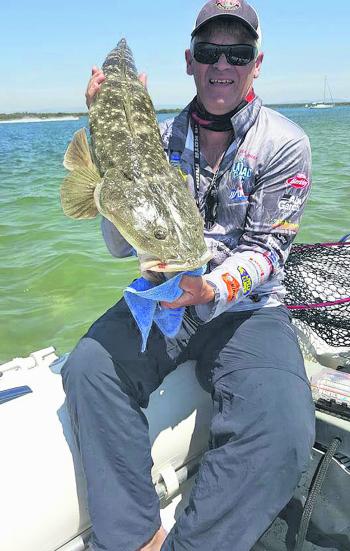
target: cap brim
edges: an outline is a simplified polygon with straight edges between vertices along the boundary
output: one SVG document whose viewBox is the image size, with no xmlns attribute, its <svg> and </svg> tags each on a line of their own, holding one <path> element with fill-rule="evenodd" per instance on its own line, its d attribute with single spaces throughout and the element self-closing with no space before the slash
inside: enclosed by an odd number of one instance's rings
<svg viewBox="0 0 350 551">
<path fill-rule="evenodd" d="M 192 31 L 191 35 L 192 39 L 199 31 L 202 28 L 209 22 L 214 20 L 215 19 L 226 17 L 227 18 L 233 18 L 241 22 L 252 34 L 255 39 L 260 39 L 259 35 L 254 27 L 247 22 L 246 20 L 239 16 L 237 15 L 224 13 L 222 14 L 217 14 L 212 16 L 207 19 L 202 23 L 199 25 Z"/>
</svg>

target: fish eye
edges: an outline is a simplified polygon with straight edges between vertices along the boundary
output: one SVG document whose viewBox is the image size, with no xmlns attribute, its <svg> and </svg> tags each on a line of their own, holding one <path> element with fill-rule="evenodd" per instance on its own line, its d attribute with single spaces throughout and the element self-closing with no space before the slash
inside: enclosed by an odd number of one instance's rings
<svg viewBox="0 0 350 551">
<path fill-rule="evenodd" d="M 154 231 L 154 235 L 157 240 L 165 240 L 168 234 L 167 230 L 163 228 L 158 228 Z"/>
</svg>

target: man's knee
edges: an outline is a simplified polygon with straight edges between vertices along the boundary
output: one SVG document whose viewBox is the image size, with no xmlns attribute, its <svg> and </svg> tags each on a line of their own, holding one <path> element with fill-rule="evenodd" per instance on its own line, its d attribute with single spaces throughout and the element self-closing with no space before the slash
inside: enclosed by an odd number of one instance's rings
<svg viewBox="0 0 350 551">
<path fill-rule="evenodd" d="M 287 468 L 290 476 L 298 481 L 302 474 L 307 468 L 310 461 L 314 436 L 313 425 L 306 420 L 305 424 L 295 423 L 291 420 L 280 423 L 278 429 L 271 428 L 270 437 L 271 441 L 272 463 L 275 462 L 279 469 L 283 469 L 284 464 Z"/>
<path fill-rule="evenodd" d="M 218 414 L 213 421 L 214 437 L 219 445 L 225 441 L 236 442 L 242 453 L 250 455 L 255 450 L 263 467 L 264 476 L 272 481 L 276 472 L 297 482 L 308 466 L 315 434 L 315 423 L 314 408 L 310 390 L 306 382 L 293 374 L 275 369 L 258 368 L 241 370 L 224 376 L 215 386 L 214 405 L 216 396 Z"/>
<path fill-rule="evenodd" d="M 298 404 L 292 397 L 289 403 L 287 397 L 276 398 L 275 408 L 272 407 L 271 415 L 267 415 L 267 428 L 268 452 L 265 459 L 271 479 L 276 486 L 280 485 L 281 494 L 284 487 L 287 492 L 288 499 L 290 498 L 303 473 L 307 470 L 310 462 L 312 448 L 315 436 L 315 424 L 314 409 L 308 385 L 299 379 L 295 387 L 290 389 L 291 394 L 295 393 L 299 398 Z"/>
</svg>

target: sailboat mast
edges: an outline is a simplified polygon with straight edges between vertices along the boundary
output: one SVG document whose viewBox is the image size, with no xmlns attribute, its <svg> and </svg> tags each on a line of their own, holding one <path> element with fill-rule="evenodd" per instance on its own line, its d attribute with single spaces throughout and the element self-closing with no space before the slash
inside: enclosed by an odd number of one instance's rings
<svg viewBox="0 0 350 551">
<path fill-rule="evenodd" d="M 331 105 L 333 106 L 335 105 L 331 90 L 330 86 L 328 82 L 327 76 L 325 76 L 324 81 L 324 104 L 327 104 L 327 99 L 326 95 L 328 90 L 328 94 L 331 100 Z"/>
<path fill-rule="evenodd" d="M 332 105 L 334 105 L 335 104 L 331 89 L 329 84 L 327 80 L 328 89 L 331 100 Z"/>
</svg>

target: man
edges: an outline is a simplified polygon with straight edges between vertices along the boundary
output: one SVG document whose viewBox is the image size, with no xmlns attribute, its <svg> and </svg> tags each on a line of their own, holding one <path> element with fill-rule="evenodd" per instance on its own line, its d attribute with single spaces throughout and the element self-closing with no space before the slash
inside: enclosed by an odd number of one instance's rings
<svg viewBox="0 0 350 551">
<path fill-rule="evenodd" d="M 161 127 L 164 146 L 170 161 L 181 169 L 204 217 L 206 241 L 214 256 L 204 277 L 184 276 L 181 282 L 183 294 L 177 301 L 164 307 L 187 307 L 180 333 L 173 339 L 164 338 L 153 326 L 145 354 L 140 354 L 140 336 L 125 302 L 121 300 L 94 324 L 72 353 L 62 372 L 72 423 L 75 428 L 87 479 L 89 507 L 93 528 L 93 549 L 110 551 L 181 551 L 249 551 L 290 499 L 302 473 L 307 467 L 314 436 L 314 415 L 310 391 L 298 343 L 287 311 L 283 305 L 283 270 L 310 188 L 310 151 L 307 137 L 297 126 L 277 113 L 263 107 L 253 90 L 253 80 L 259 76 L 263 55 L 259 50 L 260 32 L 257 13 L 245 0 L 210 0 L 198 15 L 190 47 L 186 52 L 187 71 L 195 80 L 198 95 L 184 111 Z M 212 392 L 214 409 L 208 452 L 204 455 L 188 506 L 167 537 L 161 526 L 158 500 L 150 476 L 152 465 L 147 423 L 140 408 L 147 407 L 150 393 L 159 386 L 166 375 L 188 359 L 196 359 L 201 382 Z M 128 256 L 132 249 L 110 222 L 103 220 L 102 230 L 109 249 L 116 257 Z M 95 67 L 86 93 L 89 105 L 105 77 Z"/>
</svg>

